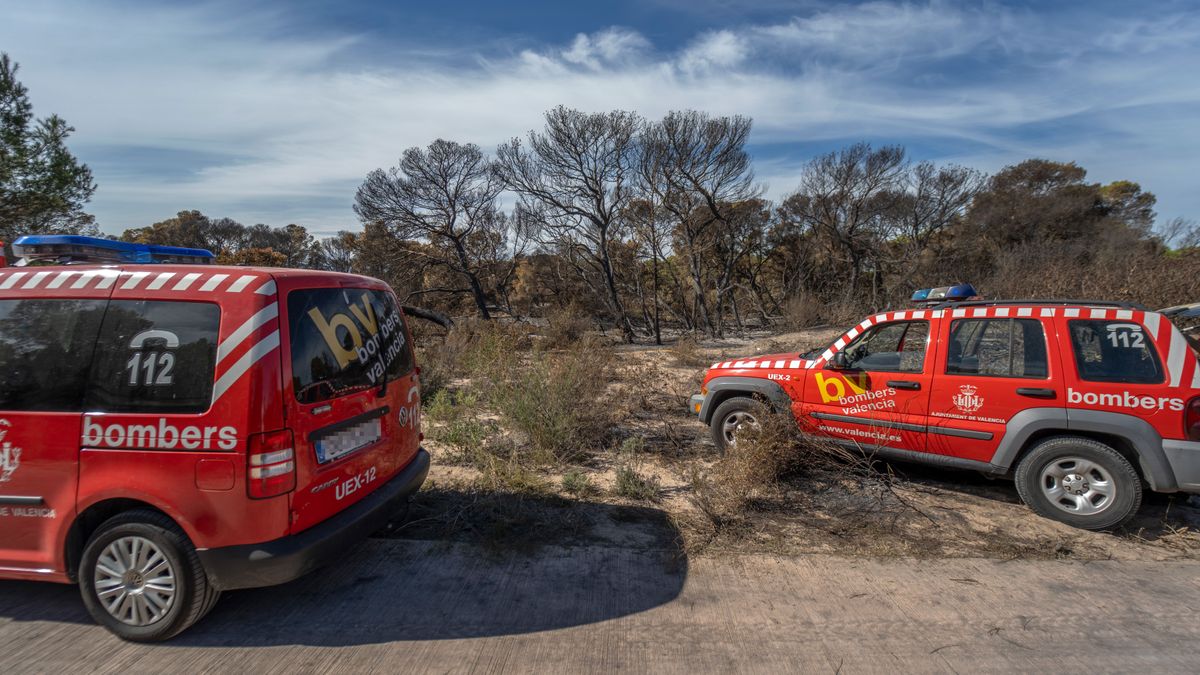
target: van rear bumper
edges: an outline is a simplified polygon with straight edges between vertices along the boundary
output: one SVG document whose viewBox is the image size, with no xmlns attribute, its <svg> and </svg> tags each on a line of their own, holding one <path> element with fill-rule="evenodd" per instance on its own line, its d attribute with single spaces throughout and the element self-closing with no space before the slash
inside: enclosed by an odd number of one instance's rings
<svg viewBox="0 0 1200 675">
<path fill-rule="evenodd" d="M 276 585 L 293 580 L 345 555 L 348 548 L 383 526 L 404 503 L 423 483 L 430 467 L 430 456 L 422 447 L 407 467 L 386 483 L 356 503 L 328 519 L 297 534 L 262 543 L 206 549 L 197 551 L 211 584 L 220 591 Z"/>
</svg>

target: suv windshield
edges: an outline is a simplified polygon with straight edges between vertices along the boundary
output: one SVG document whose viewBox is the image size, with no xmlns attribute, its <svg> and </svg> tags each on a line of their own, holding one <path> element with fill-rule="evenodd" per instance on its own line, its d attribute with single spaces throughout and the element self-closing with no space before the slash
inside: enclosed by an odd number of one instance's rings
<svg viewBox="0 0 1200 675">
<path fill-rule="evenodd" d="M 353 288 L 296 290 L 288 295 L 289 326 L 293 388 L 299 403 L 315 403 L 378 386 L 409 372 L 413 365 L 412 352 L 407 340 L 402 317 L 390 292 Z"/>
</svg>

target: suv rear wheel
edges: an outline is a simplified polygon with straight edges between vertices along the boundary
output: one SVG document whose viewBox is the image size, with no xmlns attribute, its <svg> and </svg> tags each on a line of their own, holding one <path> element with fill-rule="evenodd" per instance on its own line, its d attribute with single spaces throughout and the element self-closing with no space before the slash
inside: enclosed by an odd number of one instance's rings
<svg viewBox="0 0 1200 675">
<path fill-rule="evenodd" d="M 1112 447 L 1089 438 L 1064 436 L 1045 439 L 1030 450 L 1017 467 L 1015 481 L 1018 492 L 1023 501 L 1038 514 L 1084 529 L 1097 530 L 1113 528 L 1126 522 L 1136 514 L 1142 500 L 1142 487 L 1140 479 L 1131 463 Z"/>
<path fill-rule="evenodd" d="M 714 412 L 710 422 L 710 431 L 713 442 L 722 453 L 735 446 L 738 433 L 749 427 L 755 427 L 759 425 L 759 421 L 768 412 L 766 406 L 762 402 L 747 396 L 735 396 L 721 403 Z"/>
<path fill-rule="evenodd" d="M 184 533 L 167 516 L 148 510 L 134 510 L 117 515 L 102 524 L 89 540 L 84 549 L 79 571 L 79 582 L 84 604 L 96 621 L 121 638 L 139 642 L 152 642 L 168 639 L 190 626 L 212 609 L 220 594 L 210 586 L 194 548 Z"/>
</svg>

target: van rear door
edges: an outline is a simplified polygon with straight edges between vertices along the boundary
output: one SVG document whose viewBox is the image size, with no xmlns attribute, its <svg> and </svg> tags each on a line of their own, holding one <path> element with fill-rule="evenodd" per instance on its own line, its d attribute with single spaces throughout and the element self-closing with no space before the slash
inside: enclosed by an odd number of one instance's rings
<svg viewBox="0 0 1200 675">
<path fill-rule="evenodd" d="M 311 276 L 280 281 L 286 315 L 285 390 L 296 457 L 297 484 L 293 500 L 293 533 L 315 525 L 363 498 L 391 478 L 415 457 L 419 442 L 419 395 L 409 335 L 396 299 L 386 284 L 366 278 Z"/>
</svg>

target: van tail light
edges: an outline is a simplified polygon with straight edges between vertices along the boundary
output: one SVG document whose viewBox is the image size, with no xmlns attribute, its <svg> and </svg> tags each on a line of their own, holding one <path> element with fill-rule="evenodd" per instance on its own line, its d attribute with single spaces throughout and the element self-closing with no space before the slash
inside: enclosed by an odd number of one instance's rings
<svg viewBox="0 0 1200 675">
<path fill-rule="evenodd" d="M 1196 397 L 1191 400 L 1188 405 L 1185 414 L 1185 435 L 1188 440 L 1200 442 L 1200 397 Z"/>
<path fill-rule="evenodd" d="M 296 473 L 293 437 L 291 430 L 285 429 L 271 432 L 250 435 L 248 445 L 248 469 L 247 492 L 249 497 L 259 499 L 272 497 L 287 493 L 293 490 L 296 484 Z"/>
</svg>

